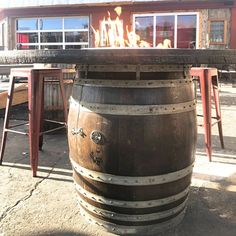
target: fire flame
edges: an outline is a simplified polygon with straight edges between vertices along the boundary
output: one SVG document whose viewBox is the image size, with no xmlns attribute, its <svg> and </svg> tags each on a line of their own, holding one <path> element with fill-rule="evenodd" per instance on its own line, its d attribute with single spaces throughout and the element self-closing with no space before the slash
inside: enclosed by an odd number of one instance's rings
<svg viewBox="0 0 236 236">
<path fill-rule="evenodd" d="M 120 18 L 122 12 L 122 8 L 121 7 L 117 7 L 113 10 L 115 11 L 117 15 L 115 19 L 111 19 L 111 15 L 109 11 L 107 12 L 108 16 L 107 19 L 104 17 L 100 24 L 100 28 L 99 30 L 95 30 L 93 26 L 90 27 L 92 28 L 94 35 L 94 41 L 95 47 L 140 47 L 144 48 L 151 47 L 150 43 L 146 42 L 147 41 L 142 40 L 138 34 L 136 34 L 134 30 L 129 30 L 128 26 L 126 24 L 126 31 L 125 33 L 124 31 L 124 27 L 123 22 Z M 157 48 L 163 49 L 166 48 L 171 48 L 171 40 L 167 39 L 164 39 L 163 43 L 158 43 Z M 125 39 L 125 34 L 126 32 L 126 38 L 128 39 Z"/>
<path fill-rule="evenodd" d="M 104 16 L 104 18 L 100 24 L 100 29 L 96 31 L 92 25 L 91 27 L 93 31 L 94 35 L 95 42 L 94 40 L 95 47 L 150 47 L 149 43 L 140 39 L 140 36 L 135 33 L 135 31 L 131 30 L 128 29 L 128 26 L 126 26 L 126 31 L 127 39 L 125 39 L 125 35 L 123 22 L 120 18 L 120 16 L 122 12 L 122 8 L 121 7 L 117 7 L 113 10 L 115 11 L 117 15 L 115 20 L 113 20 L 112 21 L 110 12 L 108 10 L 108 15 L 107 20 Z"/>
</svg>

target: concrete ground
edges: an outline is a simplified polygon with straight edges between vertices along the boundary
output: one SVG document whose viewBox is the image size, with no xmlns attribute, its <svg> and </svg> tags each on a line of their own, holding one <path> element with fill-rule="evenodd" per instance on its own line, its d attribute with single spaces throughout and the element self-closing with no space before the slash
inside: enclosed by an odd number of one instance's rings
<svg viewBox="0 0 236 236">
<path fill-rule="evenodd" d="M 40 153 L 38 178 L 32 178 L 29 164 L 28 145 L 28 141 L 26 137 L 13 134 L 9 135 L 3 164 L 0 168 L 0 236 L 18 236 L 51 235 L 65 236 L 70 235 L 93 236 L 107 236 L 112 234 L 105 232 L 93 225 L 88 224 L 80 214 L 76 201 L 76 193 L 73 184 L 71 166 L 69 162 L 67 140 L 65 133 L 45 135 L 44 151 Z M 158 235 L 173 236 L 200 236 L 204 235 L 211 236 L 236 236 L 236 89 L 230 85 L 224 84 L 222 87 L 222 104 L 223 126 L 225 145 L 225 149 L 221 150 L 216 125 L 213 129 L 213 161 L 210 163 L 205 153 L 204 142 L 203 129 L 199 127 L 196 159 L 188 206 L 185 218 L 178 227 Z M 0 126 L 2 129 L 3 119 L 0 118 Z M 199 102 L 197 110 L 201 110 Z M 16 123 L 20 120 L 12 120 Z"/>
</svg>

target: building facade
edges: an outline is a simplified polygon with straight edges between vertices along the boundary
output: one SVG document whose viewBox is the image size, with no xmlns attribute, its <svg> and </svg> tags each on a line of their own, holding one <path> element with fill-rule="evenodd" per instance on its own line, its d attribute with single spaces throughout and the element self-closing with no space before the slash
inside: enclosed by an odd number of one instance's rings
<svg viewBox="0 0 236 236">
<path fill-rule="evenodd" d="M 171 0 L 167 1 L 137 0 L 102 1 L 88 0 L 37 0 L 33 1 L 19 0 L 14 0 L 10 1 L 4 0 L 0 2 L 0 46 L 1 50 L 24 49 L 76 49 L 95 46 L 96 34 L 96 30 L 106 29 L 108 23 L 115 22 L 118 16 L 121 22 L 124 33 L 124 38 L 127 38 L 128 32 L 134 31 L 139 36 L 141 40 L 148 42 L 150 47 L 157 47 L 167 39 L 171 48 L 236 48 L 236 1 L 230 0 L 218 0 L 200 1 L 188 0 L 178 1 Z M 100 44 L 102 45 L 106 35 L 100 34 Z M 118 12 L 114 9 L 118 6 L 122 7 L 122 11 Z"/>
</svg>

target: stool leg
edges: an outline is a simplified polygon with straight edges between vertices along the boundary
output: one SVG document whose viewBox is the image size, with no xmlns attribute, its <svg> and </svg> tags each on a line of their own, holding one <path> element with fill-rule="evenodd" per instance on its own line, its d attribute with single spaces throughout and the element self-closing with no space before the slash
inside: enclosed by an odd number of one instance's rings
<svg viewBox="0 0 236 236">
<path fill-rule="evenodd" d="M 200 83 L 202 99 L 203 115 L 204 123 L 205 137 L 206 151 L 210 162 L 212 159 L 212 154 L 211 135 L 211 77 L 209 72 L 207 71 L 209 70 L 204 70 L 204 76 L 200 76 Z"/>
<path fill-rule="evenodd" d="M 63 104 L 64 116 L 65 123 L 67 123 L 67 118 L 68 114 L 67 109 L 67 104 L 65 92 L 63 80 L 63 75 L 64 74 L 60 73 L 59 78 L 60 90 Z"/>
<path fill-rule="evenodd" d="M 43 139 L 44 123 L 44 78 L 42 78 L 42 90 L 41 94 L 42 92 L 41 99 L 41 104 L 40 119 L 40 129 L 39 144 L 39 150 L 42 151 L 43 143 Z"/>
<path fill-rule="evenodd" d="M 10 108 L 12 104 L 14 89 L 15 78 L 14 76 L 10 76 L 10 82 L 8 92 L 8 94 L 6 106 L 5 115 L 3 127 L 2 141 L 1 143 L 0 160 L 0 164 L 2 164 L 3 157 L 4 155 L 6 142 L 7 136 L 7 130 L 9 126 L 10 116 Z"/>
<path fill-rule="evenodd" d="M 41 109 L 41 103 L 42 89 L 43 83 L 42 79 L 37 71 L 34 71 L 29 79 L 28 89 L 29 93 L 29 136 L 30 156 L 31 166 L 33 173 L 33 177 L 36 177 L 37 174 L 38 160 L 39 136 L 40 134 L 40 121 L 41 115 L 40 117 Z"/>
<path fill-rule="evenodd" d="M 219 93 L 218 80 L 216 76 L 215 76 L 213 77 L 212 78 L 212 83 L 214 99 L 215 107 L 216 111 L 216 115 L 217 121 L 218 129 L 221 145 L 221 146 L 224 150 L 223 132 L 222 126 L 222 122 L 220 104 Z"/>
</svg>

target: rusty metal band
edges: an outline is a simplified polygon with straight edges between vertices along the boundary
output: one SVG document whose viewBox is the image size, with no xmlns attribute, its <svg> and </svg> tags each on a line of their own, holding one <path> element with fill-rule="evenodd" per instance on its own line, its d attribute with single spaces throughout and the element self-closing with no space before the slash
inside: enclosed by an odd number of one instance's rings
<svg viewBox="0 0 236 236">
<path fill-rule="evenodd" d="M 80 101 L 80 102 L 71 97 L 70 102 L 70 104 L 72 104 L 80 106 L 80 111 L 88 112 L 92 112 L 100 114 L 117 115 L 141 116 L 143 115 L 147 116 L 148 115 L 161 115 L 174 114 L 192 111 L 195 110 L 196 105 L 196 101 L 194 100 L 189 102 L 173 104 L 155 105 L 121 105 L 107 104 L 89 103 Z"/>
<path fill-rule="evenodd" d="M 83 196 L 95 202 L 107 205 L 119 207 L 124 208 L 149 208 L 163 206 L 179 200 L 187 196 L 189 192 L 189 187 L 186 188 L 186 189 L 179 193 L 165 198 L 151 200 L 141 201 L 127 201 L 112 199 L 101 196 L 98 195 L 90 192 L 81 187 L 79 184 L 75 183 L 76 190 Z"/>
<path fill-rule="evenodd" d="M 168 80 L 108 80 L 88 79 L 78 79 L 74 85 L 75 86 L 82 86 L 99 87 L 120 88 L 144 88 L 148 89 L 149 88 L 156 88 L 173 87 L 177 87 L 190 86 L 188 85 L 193 83 L 192 79 L 188 79 Z"/>
<path fill-rule="evenodd" d="M 156 224 L 148 224 L 144 226 L 130 226 L 120 225 L 108 222 L 95 217 L 91 215 L 80 206 L 79 205 L 81 215 L 85 217 L 90 223 L 95 224 L 98 226 L 102 227 L 106 230 L 113 233 L 120 235 L 134 234 L 147 235 L 151 234 L 151 235 L 159 233 L 176 226 L 182 221 L 185 214 L 186 208 L 182 211 L 177 216 L 172 218 L 172 219 Z"/>
<path fill-rule="evenodd" d="M 145 72 L 180 72 L 187 71 L 192 67 L 188 65 L 170 65 L 172 64 L 166 65 L 89 65 L 83 64 L 85 65 L 77 65 L 76 68 L 78 71 L 97 72 L 138 72 L 136 71 Z"/>
<path fill-rule="evenodd" d="M 124 221 L 139 222 L 152 221 L 161 219 L 169 217 L 174 215 L 182 211 L 185 207 L 188 199 L 186 199 L 180 204 L 177 207 L 164 211 L 146 214 L 131 214 L 123 214 L 99 208 L 92 205 L 85 201 L 81 198 L 79 198 L 78 203 L 88 211 L 92 212 L 92 213 L 103 217 L 110 218 L 114 220 Z"/>
<path fill-rule="evenodd" d="M 86 168 L 81 166 L 77 163 L 71 158 L 70 158 L 72 166 L 77 173 L 85 177 L 95 181 L 111 184 L 117 185 L 132 186 L 143 186 L 162 184 L 172 182 L 182 178 L 192 173 L 193 164 L 185 168 L 178 171 L 167 173 L 167 174 L 151 176 L 139 176 L 135 177 L 127 176 L 121 176 L 104 173 L 92 170 Z"/>
</svg>

